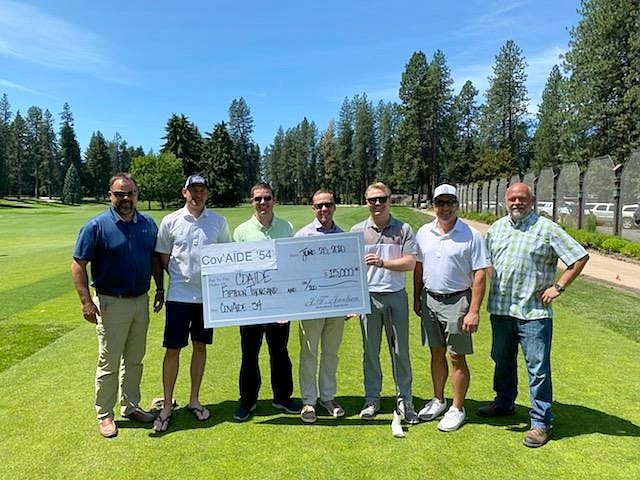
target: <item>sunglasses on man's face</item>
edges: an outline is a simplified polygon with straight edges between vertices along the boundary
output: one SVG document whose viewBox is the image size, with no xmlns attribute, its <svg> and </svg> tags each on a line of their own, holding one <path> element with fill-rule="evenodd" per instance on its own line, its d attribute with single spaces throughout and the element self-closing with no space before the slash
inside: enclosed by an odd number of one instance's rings
<svg viewBox="0 0 640 480">
<path fill-rule="evenodd" d="M 386 204 L 387 200 L 388 200 L 388 196 L 381 196 L 377 197 L 371 197 L 366 199 L 367 201 L 370 205 L 381 204 Z"/>
<path fill-rule="evenodd" d="M 448 200 L 437 200 L 434 202 L 435 206 L 439 206 L 437 207 L 444 206 L 453 206 L 457 204 L 456 200 L 450 199 Z"/>
<path fill-rule="evenodd" d="M 332 202 L 321 202 L 323 203 L 318 203 L 313 205 L 314 209 L 319 210 L 320 210 L 324 207 L 326 207 L 328 209 L 332 208 L 334 205 L 334 203 Z"/>
<path fill-rule="evenodd" d="M 263 201 L 268 202 L 272 200 L 272 196 L 256 196 L 252 199 L 255 203 L 259 203 Z"/>
<path fill-rule="evenodd" d="M 123 199 L 124 197 L 128 197 L 130 198 L 137 192 L 133 191 L 111 191 L 111 194 L 115 196 L 115 197 L 119 199 Z"/>
</svg>

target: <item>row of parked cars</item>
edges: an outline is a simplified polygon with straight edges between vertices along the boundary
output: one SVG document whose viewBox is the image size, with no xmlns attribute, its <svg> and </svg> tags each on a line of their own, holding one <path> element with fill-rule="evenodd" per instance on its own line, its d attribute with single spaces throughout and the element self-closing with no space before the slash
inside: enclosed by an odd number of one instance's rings
<svg viewBox="0 0 640 480">
<path fill-rule="evenodd" d="M 595 216 L 596 220 L 599 224 L 609 224 L 613 222 L 615 207 L 615 203 L 586 202 L 584 206 L 584 215 L 591 214 Z M 626 229 L 634 228 L 640 228 L 640 208 L 638 203 L 623 205 L 621 212 L 622 216 L 622 227 Z M 570 202 L 566 202 L 558 206 L 557 213 L 560 216 L 575 214 L 576 208 L 575 203 Z M 541 214 L 551 217 L 553 209 L 553 202 L 545 201 L 539 201 L 537 204 L 537 211 Z M 637 221 L 633 220 L 637 211 Z"/>
</svg>

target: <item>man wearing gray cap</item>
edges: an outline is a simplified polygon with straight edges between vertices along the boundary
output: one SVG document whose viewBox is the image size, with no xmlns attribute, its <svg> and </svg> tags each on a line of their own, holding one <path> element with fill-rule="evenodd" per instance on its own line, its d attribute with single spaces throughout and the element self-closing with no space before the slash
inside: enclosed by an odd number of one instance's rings
<svg viewBox="0 0 640 480">
<path fill-rule="evenodd" d="M 210 412 L 200 403 L 199 392 L 206 361 L 206 345 L 212 343 L 213 329 L 204 327 L 201 282 L 200 254 L 203 246 L 218 243 L 226 243 L 232 241 L 227 221 L 224 217 L 206 208 L 206 202 L 208 198 L 208 182 L 202 175 L 191 175 L 187 179 L 181 195 L 186 199 L 184 207 L 164 217 L 159 228 L 156 250 L 159 254 L 163 268 L 169 273 L 169 282 L 166 306 L 166 318 L 163 345 L 166 349 L 163 364 L 163 377 L 164 399 L 163 406 L 153 425 L 155 432 L 166 431 L 170 423 L 173 392 L 178 372 L 180 350 L 188 345 L 188 338 L 190 333 L 193 347 L 190 369 L 191 377 L 190 399 L 187 408 L 198 421 L 208 420 Z"/>
<path fill-rule="evenodd" d="M 414 270 L 414 311 L 422 320 L 422 342 L 431 348 L 431 368 L 434 396 L 417 415 L 422 421 L 434 420 L 446 410 L 448 404 L 443 392 L 448 375 L 447 350 L 451 359 L 453 396 L 452 405 L 437 425 L 440 431 L 456 431 L 464 422 L 466 415 L 463 405 L 469 384 L 470 376 L 465 356 L 473 352 L 471 335 L 478 329 L 479 311 L 486 287 L 486 272 L 490 265 L 490 258 L 480 233 L 457 218 L 458 201 L 456 187 L 444 183 L 435 189 L 433 198 L 436 217 L 432 222 L 422 226 L 416 234 L 417 260 Z"/>
</svg>

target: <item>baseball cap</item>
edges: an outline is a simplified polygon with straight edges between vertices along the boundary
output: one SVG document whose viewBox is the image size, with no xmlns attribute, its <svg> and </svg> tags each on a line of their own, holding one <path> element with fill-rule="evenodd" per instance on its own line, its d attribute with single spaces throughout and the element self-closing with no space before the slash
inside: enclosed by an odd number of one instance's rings
<svg viewBox="0 0 640 480">
<path fill-rule="evenodd" d="M 451 185 L 447 184 L 442 184 L 435 188 L 433 198 L 434 200 L 438 197 L 442 195 L 449 195 L 453 196 L 457 198 L 457 191 L 455 187 Z"/>
<path fill-rule="evenodd" d="M 203 185 L 208 188 L 208 181 L 201 175 L 199 174 L 189 175 L 185 183 L 184 189 L 194 185 Z"/>
</svg>

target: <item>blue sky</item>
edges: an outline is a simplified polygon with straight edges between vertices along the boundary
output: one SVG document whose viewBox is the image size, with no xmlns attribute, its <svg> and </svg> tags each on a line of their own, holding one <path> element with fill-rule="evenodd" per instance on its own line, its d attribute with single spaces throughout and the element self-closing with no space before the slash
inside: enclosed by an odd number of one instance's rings
<svg viewBox="0 0 640 480">
<path fill-rule="evenodd" d="M 435 2 L 429 0 L 288 2 L 210 1 L 63 0 L 0 0 L 0 93 L 7 93 L 13 111 L 24 113 L 33 105 L 48 109 L 57 117 L 66 101 L 74 114 L 76 131 L 83 153 L 93 132 L 99 130 L 110 140 L 117 131 L 131 145 L 159 150 L 167 121 L 172 113 L 185 113 L 203 133 L 212 131 L 214 124 L 228 118 L 228 107 L 234 98 L 244 97 L 254 117 L 254 140 L 263 148 L 271 143 L 279 125 L 285 129 L 297 125 L 306 115 L 322 133 L 331 118 L 336 118 L 344 98 L 364 93 L 374 102 L 399 100 L 397 94 L 403 69 L 414 51 L 422 50 L 429 60 L 437 49 L 443 50 L 458 92 L 466 80 L 471 80 L 483 96 L 499 49 L 508 40 L 514 40 L 523 52 L 527 67 L 530 111 L 535 112 L 551 68 L 568 49 L 569 31 L 579 20 L 579 0 L 470 0 Z"/>
</svg>

